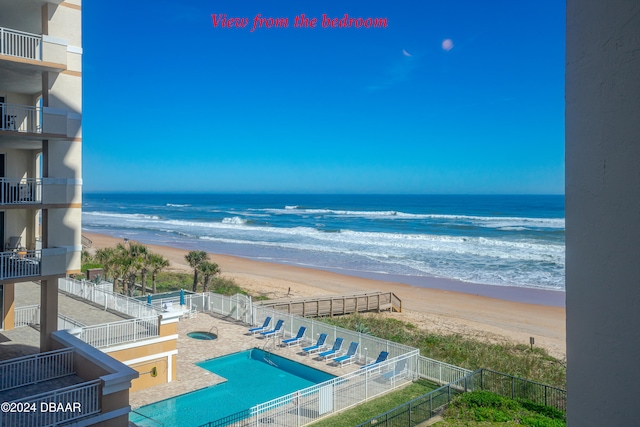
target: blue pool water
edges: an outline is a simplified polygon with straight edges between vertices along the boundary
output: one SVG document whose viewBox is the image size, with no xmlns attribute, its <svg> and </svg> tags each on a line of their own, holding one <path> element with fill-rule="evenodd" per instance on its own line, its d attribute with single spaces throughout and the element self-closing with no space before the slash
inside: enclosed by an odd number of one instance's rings
<svg viewBox="0 0 640 427">
<path fill-rule="evenodd" d="M 130 420 L 140 426 L 158 425 L 146 419 L 141 414 L 163 423 L 165 427 L 174 426 L 198 426 L 241 411 L 256 405 L 287 394 L 335 378 L 332 375 L 264 351 L 257 349 L 250 350 L 200 362 L 197 365 L 227 379 L 227 382 L 201 390 L 189 393 L 141 407 L 136 410 L 139 414 L 131 413 Z M 276 365 L 275 367 L 265 361 L 265 356 Z M 188 380 L 182 377 L 182 381 Z"/>
</svg>

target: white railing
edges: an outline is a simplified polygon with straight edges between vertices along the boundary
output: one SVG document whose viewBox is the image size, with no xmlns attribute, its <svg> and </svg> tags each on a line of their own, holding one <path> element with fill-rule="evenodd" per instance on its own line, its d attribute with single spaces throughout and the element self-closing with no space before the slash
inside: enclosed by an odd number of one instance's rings
<svg viewBox="0 0 640 427">
<path fill-rule="evenodd" d="M 35 325 L 40 323 L 40 305 L 33 305 L 29 306 L 17 307 L 14 310 L 14 327 L 16 328 L 31 325 L 31 324 Z"/>
<path fill-rule="evenodd" d="M 36 178 L 24 178 L 20 179 L 0 178 L 0 204 L 37 204 L 42 203 L 42 179 Z"/>
<path fill-rule="evenodd" d="M 158 316 L 152 316 L 147 318 L 140 318 L 130 319 L 103 324 L 83 327 L 79 337 L 82 340 L 96 348 L 101 348 L 153 338 L 159 336 L 159 320 Z"/>
<path fill-rule="evenodd" d="M 42 56 L 41 50 L 42 44 L 42 36 L 40 35 L 0 27 L 0 54 L 35 60 L 41 60 Z"/>
<path fill-rule="evenodd" d="M 152 316 L 158 316 L 162 312 L 140 301 L 117 293 L 103 289 L 100 285 L 96 285 L 92 282 L 80 281 L 69 278 L 61 278 L 58 282 L 59 290 L 65 293 L 85 299 L 89 301 L 103 306 L 105 310 L 109 309 L 114 310 L 132 317 L 140 318 L 144 318 Z"/>
<path fill-rule="evenodd" d="M 0 130 L 21 132 L 26 133 L 42 133 L 41 118 L 40 110 L 38 107 L 23 105 L 0 103 Z"/>
<path fill-rule="evenodd" d="M 214 313 L 231 317 L 235 320 L 241 321 L 248 324 L 252 324 L 253 317 L 252 308 L 252 299 L 246 295 L 238 294 L 231 296 L 226 296 L 213 293 L 209 293 L 209 310 Z M 195 301 L 195 305 L 198 306 L 198 299 L 194 294 L 191 301 Z"/>
<path fill-rule="evenodd" d="M 76 320 L 64 315 L 59 313 L 58 316 L 58 330 L 65 330 L 70 329 L 81 328 L 86 327 L 86 325 Z"/>
<path fill-rule="evenodd" d="M 453 365 L 442 362 L 422 356 L 418 356 L 418 373 L 420 377 L 431 381 L 441 385 L 447 384 L 458 380 L 468 375 L 473 371 Z"/>
<path fill-rule="evenodd" d="M 38 276 L 40 275 L 41 257 L 41 250 L 19 250 L 14 252 L 4 252 L 0 253 L 0 280 L 5 279 Z"/>
<path fill-rule="evenodd" d="M 55 426 L 92 415 L 100 412 L 101 393 L 100 388 L 102 380 L 98 379 L 79 384 L 9 402 L 9 408 L 15 403 L 20 403 L 23 408 L 27 406 L 36 410 L 29 412 L 14 412 L 0 413 L 0 426 L 44 427 Z M 55 410 L 61 408 L 69 410 Z"/>
<path fill-rule="evenodd" d="M 247 410 L 207 424 L 211 427 L 218 426 L 256 426 L 268 423 L 273 425 L 290 426 L 303 426 L 386 393 L 411 381 L 416 377 L 416 365 L 415 360 L 418 353 L 417 349 L 411 353 L 381 363 L 374 369 L 359 370 L 307 388 L 303 389 L 255 406 Z"/>
<path fill-rule="evenodd" d="M 0 391 L 37 383 L 73 374 L 75 372 L 73 366 L 74 349 L 62 349 L 53 351 L 9 360 L 0 362 Z"/>
</svg>

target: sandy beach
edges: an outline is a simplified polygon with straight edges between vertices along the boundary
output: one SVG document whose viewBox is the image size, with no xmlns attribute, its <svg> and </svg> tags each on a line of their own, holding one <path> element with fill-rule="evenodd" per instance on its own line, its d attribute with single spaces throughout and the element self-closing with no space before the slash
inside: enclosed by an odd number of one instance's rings
<svg viewBox="0 0 640 427">
<path fill-rule="evenodd" d="M 211 253 L 209 258 L 220 266 L 223 276 L 232 278 L 241 286 L 256 295 L 265 295 L 271 298 L 284 298 L 289 292 L 292 297 L 348 293 L 373 290 L 393 291 L 403 302 L 403 312 L 386 315 L 413 323 L 427 329 L 443 333 L 455 333 L 499 342 L 505 341 L 528 344 L 530 336 L 535 338 L 535 345 L 547 349 L 551 355 L 564 359 L 566 354 L 565 309 L 561 307 L 536 304 L 530 304 L 442 289 L 441 279 L 433 279 L 433 288 L 418 287 L 399 283 L 349 276 L 331 272 L 294 266 L 256 261 L 239 257 Z M 165 246 L 152 245 L 142 241 L 153 251 L 164 255 L 171 263 L 169 270 L 192 272 L 184 257 L 188 251 Z M 93 241 L 93 249 L 114 246 L 123 240 L 108 236 L 84 232 L 85 236 Z"/>
</svg>

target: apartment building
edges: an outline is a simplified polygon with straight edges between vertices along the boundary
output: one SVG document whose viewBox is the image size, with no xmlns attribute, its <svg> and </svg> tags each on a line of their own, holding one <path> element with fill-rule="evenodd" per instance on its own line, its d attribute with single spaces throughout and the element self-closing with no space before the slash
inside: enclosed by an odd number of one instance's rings
<svg viewBox="0 0 640 427">
<path fill-rule="evenodd" d="M 80 271 L 81 259 L 82 143 L 82 75 L 81 0 L 0 0 L 0 245 L 0 334 L 9 334 L 20 322 L 16 319 L 15 296 L 17 287 L 33 282 L 39 283 L 39 347 L 24 348 L 3 337 L 3 345 L 0 349 L 0 402 L 29 402 L 34 410 L 29 412 L 0 412 L 0 425 L 34 425 L 45 426 L 72 423 L 79 425 L 127 426 L 129 410 L 129 390 L 138 373 L 65 330 L 58 331 L 58 279 Z M 48 411 L 50 407 L 67 410 Z"/>
<path fill-rule="evenodd" d="M 82 135 L 81 131 L 82 91 L 81 1 L 0 0 L 0 237 L 3 247 L 0 263 L 0 291 L 3 315 L 1 329 L 13 328 L 13 297 L 15 281 L 38 280 L 41 284 L 41 351 L 52 349 L 48 338 L 57 328 L 57 279 L 80 270 L 81 236 Z"/>
</svg>

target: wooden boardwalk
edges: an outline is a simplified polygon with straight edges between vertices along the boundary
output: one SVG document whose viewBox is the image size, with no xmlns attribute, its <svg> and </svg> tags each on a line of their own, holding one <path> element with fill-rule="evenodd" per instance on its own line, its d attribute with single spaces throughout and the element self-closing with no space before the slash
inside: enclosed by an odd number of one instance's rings
<svg viewBox="0 0 640 427">
<path fill-rule="evenodd" d="M 281 311 L 306 317 L 315 317 L 341 315 L 362 312 L 376 311 L 378 312 L 387 310 L 398 312 L 402 312 L 402 301 L 392 292 L 372 291 L 374 292 L 340 295 L 330 295 L 315 297 L 294 298 L 262 301 L 255 303 L 265 306 L 272 307 Z"/>
</svg>

